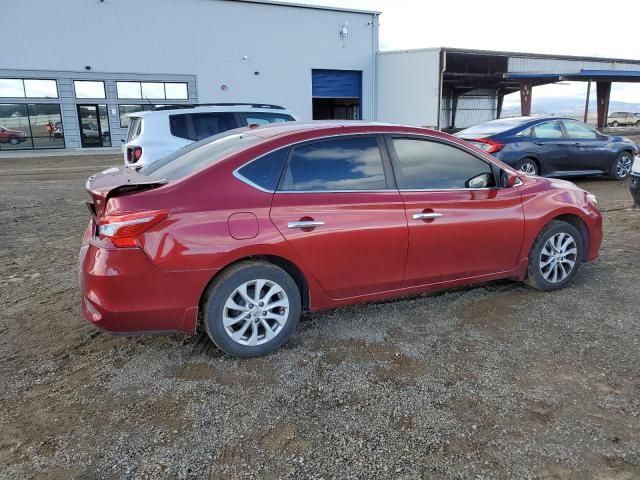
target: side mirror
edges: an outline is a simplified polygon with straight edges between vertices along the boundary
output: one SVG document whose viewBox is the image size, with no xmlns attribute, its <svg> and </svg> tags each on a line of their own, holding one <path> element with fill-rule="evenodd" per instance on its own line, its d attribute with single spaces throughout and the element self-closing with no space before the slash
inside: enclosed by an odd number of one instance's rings
<svg viewBox="0 0 640 480">
<path fill-rule="evenodd" d="M 507 173 L 507 178 L 506 185 L 509 189 L 510 188 L 515 186 L 519 179 L 518 175 L 514 173 L 508 172 Z"/>
<path fill-rule="evenodd" d="M 480 188 L 488 188 L 492 183 L 492 176 L 487 173 L 482 173 L 475 176 L 465 182 L 465 188 L 473 188 L 475 189 Z"/>
</svg>

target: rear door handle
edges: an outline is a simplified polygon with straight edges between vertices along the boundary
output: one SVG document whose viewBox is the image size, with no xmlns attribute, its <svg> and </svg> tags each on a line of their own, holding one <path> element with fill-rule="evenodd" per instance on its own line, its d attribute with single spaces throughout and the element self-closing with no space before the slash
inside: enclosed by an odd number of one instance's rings
<svg viewBox="0 0 640 480">
<path fill-rule="evenodd" d="M 296 221 L 292 222 L 288 222 L 288 228 L 314 228 L 316 227 L 325 225 L 325 223 L 321 221 Z"/>
<path fill-rule="evenodd" d="M 417 213 L 413 214 L 413 219 L 417 220 L 432 219 L 438 218 L 443 216 L 443 214 L 442 213 L 430 212 L 420 212 L 422 213 Z"/>
</svg>

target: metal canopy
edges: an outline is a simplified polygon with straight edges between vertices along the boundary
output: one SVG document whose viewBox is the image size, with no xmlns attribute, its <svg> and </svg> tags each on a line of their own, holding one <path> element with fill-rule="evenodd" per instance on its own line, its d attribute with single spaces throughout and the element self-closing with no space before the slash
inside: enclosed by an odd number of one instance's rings
<svg viewBox="0 0 640 480">
<path fill-rule="evenodd" d="M 545 80 L 549 83 L 561 81 L 604 81 L 627 82 L 640 82 L 640 71 L 604 70 L 587 70 L 583 69 L 578 72 L 560 73 L 509 73 L 505 74 L 506 79 L 519 80 L 531 80 L 536 81 Z"/>
</svg>

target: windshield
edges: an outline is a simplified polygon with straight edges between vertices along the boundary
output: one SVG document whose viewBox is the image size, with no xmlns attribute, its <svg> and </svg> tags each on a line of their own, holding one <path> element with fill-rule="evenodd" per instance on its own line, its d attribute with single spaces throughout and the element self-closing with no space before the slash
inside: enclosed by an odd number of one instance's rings
<svg viewBox="0 0 640 480">
<path fill-rule="evenodd" d="M 158 179 L 175 180 L 189 175 L 197 171 L 212 165 L 221 159 L 240 151 L 259 142 L 262 138 L 246 133 L 229 134 L 226 132 L 189 145 L 140 170 L 141 174 Z"/>
<path fill-rule="evenodd" d="M 455 135 L 464 138 L 482 138 L 501 133 L 519 126 L 524 123 L 522 119 L 502 119 L 500 120 L 496 120 L 468 128 L 457 133 Z"/>
</svg>

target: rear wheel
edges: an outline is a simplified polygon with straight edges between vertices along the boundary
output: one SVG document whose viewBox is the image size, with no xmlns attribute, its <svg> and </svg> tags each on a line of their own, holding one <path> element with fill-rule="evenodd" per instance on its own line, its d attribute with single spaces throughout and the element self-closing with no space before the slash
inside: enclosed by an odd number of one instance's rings
<svg viewBox="0 0 640 480">
<path fill-rule="evenodd" d="M 539 175 L 539 169 L 537 164 L 535 160 L 528 158 L 524 158 L 517 164 L 516 168 L 520 171 L 527 175 L 531 176 L 535 176 Z"/>
<path fill-rule="evenodd" d="M 629 175 L 631 171 L 633 162 L 633 157 L 630 152 L 624 151 L 619 154 L 614 161 L 610 170 L 609 175 L 610 180 L 618 180 L 618 181 L 626 179 Z"/>
<path fill-rule="evenodd" d="M 571 282 L 580 266 L 583 255 L 583 244 L 579 231 L 572 225 L 562 221 L 551 221 L 542 231 L 536 239 L 530 253 L 526 282 L 531 287 L 545 291 L 561 289 Z"/>
<path fill-rule="evenodd" d="M 204 309 L 204 324 L 209 337 L 219 348 L 229 354 L 239 357 L 252 357 L 264 355 L 280 347 L 290 336 L 300 316 L 301 304 L 300 292 L 295 282 L 285 271 L 274 265 L 264 262 L 244 262 L 232 267 L 213 282 L 205 294 Z"/>
</svg>

